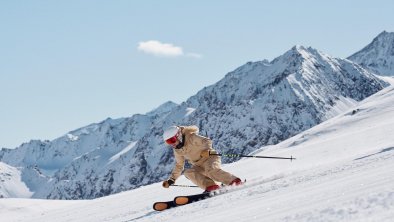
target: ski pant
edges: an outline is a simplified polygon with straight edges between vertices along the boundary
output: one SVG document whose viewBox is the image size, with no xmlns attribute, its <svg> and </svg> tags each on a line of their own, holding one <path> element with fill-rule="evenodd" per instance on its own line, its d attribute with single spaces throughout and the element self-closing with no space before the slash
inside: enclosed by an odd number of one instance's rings
<svg viewBox="0 0 394 222">
<path fill-rule="evenodd" d="M 220 182 L 227 185 L 231 183 L 237 177 L 221 169 L 220 164 L 221 166 L 221 160 L 219 156 L 210 156 L 210 158 L 205 161 L 201 166 L 194 166 L 190 168 L 185 170 L 184 173 L 185 177 L 192 181 L 196 185 L 205 190 L 208 187 L 216 184 L 215 181 Z"/>
</svg>

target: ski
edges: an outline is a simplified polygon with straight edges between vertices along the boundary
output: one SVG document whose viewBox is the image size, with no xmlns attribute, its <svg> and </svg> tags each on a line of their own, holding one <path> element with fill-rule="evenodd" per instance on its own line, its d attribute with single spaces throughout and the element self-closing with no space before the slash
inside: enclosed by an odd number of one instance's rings
<svg viewBox="0 0 394 222">
<path fill-rule="evenodd" d="M 153 204 L 153 209 L 157 211 L 161 211 L 172 208 L 188 204 L 202 200 L 215 196 L 229 192 L 232 190 L 228 190 L 227 186 L 222 186 L 222 188 L 221 189 L 210 192 L 206 192 L 192 195 L 176 196 L 173 201 L 171 201 L 157 202 Z M 242 183 L 242 186 L 246 181 L 245 179 Z M 240 186 L 239 184 L 237 187 Z"/>
<path fill-rule="evenodd" d="M 212 192 L 210 193 L 204 193 L 192 195 L 179 196 L 175 197 L 173 201 L 171 201 L 155 202 L 153 205 L 153 209 L 156 211 L 161 211 L 180 206 L 194 202 L 208 198 L 214 195 L 216 195 Z"/>
<path fill-rule="evenodd" d="M 165 201 L 163 202 L 155 202 L 153 205 L 153 209 L 157 211 L 161 211 L 172 208 L 177 206 L 174 201 Z"/>
<path fill-rule="evenodd" d="M 175 197 L 173 201 L 155 202 L 153 205 L 153 209 L 156 211 L 161 211 L 166 210 L 172 208 L 201 200 L 209 197 L 214 194 L 212 193 L 200 193 L 202 194 L 189 195 L 183 196 L 179 196 Z"/>
</svg>

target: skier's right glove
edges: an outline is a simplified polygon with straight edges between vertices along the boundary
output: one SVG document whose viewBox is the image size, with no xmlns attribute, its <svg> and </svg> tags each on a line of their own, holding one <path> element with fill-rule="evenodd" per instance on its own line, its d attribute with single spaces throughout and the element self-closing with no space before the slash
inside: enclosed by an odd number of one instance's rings
<svg viewBox="0 0 394 222">
<path fill-rule="evenodd" d="M 200 156 L 203 158 L 208 158 L 210 156 L 215 155 L 218 153 L 214 150 L 205 150 L 201 152 Z"/>
<path fill-rule="evenodd" d="M 170 188 L 168 187 L 172 185 L 176 182 L 172 179 L 169 179 L 169 180 L 164 181 L 162 185 L 164 188 Z"/>
</svg>

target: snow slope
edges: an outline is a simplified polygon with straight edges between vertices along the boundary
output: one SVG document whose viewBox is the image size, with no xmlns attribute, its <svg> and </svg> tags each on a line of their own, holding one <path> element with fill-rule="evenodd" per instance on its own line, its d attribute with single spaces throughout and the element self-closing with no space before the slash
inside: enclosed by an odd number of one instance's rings
<svg viewBox="0 0 394 222">
<path fill-rule="evenodd" d="M 0 162 L 0 198 L 7 197 L 31 197 L 32 193 L 28 188 L 24 182 L 22 182 L 21 176 L 21 172 L 16 168 L 8 165 L 4 163 Z"/>
<path fill-rule="evenodd" d="M 93 200 L 70 200 L 66 201 L 54 200 L 20 199 L 0 199 L 0 221 L 7 221 L 138 221 L 192 221 L 345 221 L 392 221 L 394 214 L 394 138 L 394 87 L 391 86 L 366 99 L 353 109 L 344 113 L 274 146 L 265 147 L 254 153 L 260 155 L 293 156 L 298 159 L 294 161 L 259 159 L 244 159 L 232 164 L 224 165 L 225 169 L 248 180 L 245 185 L 213 198 L 163 212 L 155 212 L 151 209 L 153 201 L 168 200 L 177 195 L 196 193 L 202 191 L 197 188 L 162 188 L 160 183 L 144 186 L 137 189 Z M 188 184 L 187 180 L 182 177 L 177 183 Z"/>
</svg>

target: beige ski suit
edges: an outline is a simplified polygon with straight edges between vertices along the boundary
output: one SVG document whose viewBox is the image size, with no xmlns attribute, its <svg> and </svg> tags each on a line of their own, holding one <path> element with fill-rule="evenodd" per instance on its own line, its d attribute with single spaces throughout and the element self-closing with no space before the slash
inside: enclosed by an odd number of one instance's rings
<svg viewBox="0 0 394 222">
<path fill-rule="evenodd" d="M 184 175 L 194 183 L 204 190 L 208 187 L 216 184 L 214 181 L 220 182 L 228 185 L 237 177 L 221 169 L 221 160 L 219 156 L 213 156 L 201 157 L 202 153 L 209 151 L 215 151 L 212 147 L 212 141 L 208 138 L 198 135 L 199 130 L 197 126 L 180 126 L 182 134 L 184 135 L 184 145 L 182 148 L 178 149 L 173 148 L 176 164 L 169 179 L 176 180 L 181 175 L 184 168 L 185 160 L 187 160 L 192 166 L 191 168 L 184 171 Z"/>
</svg>

